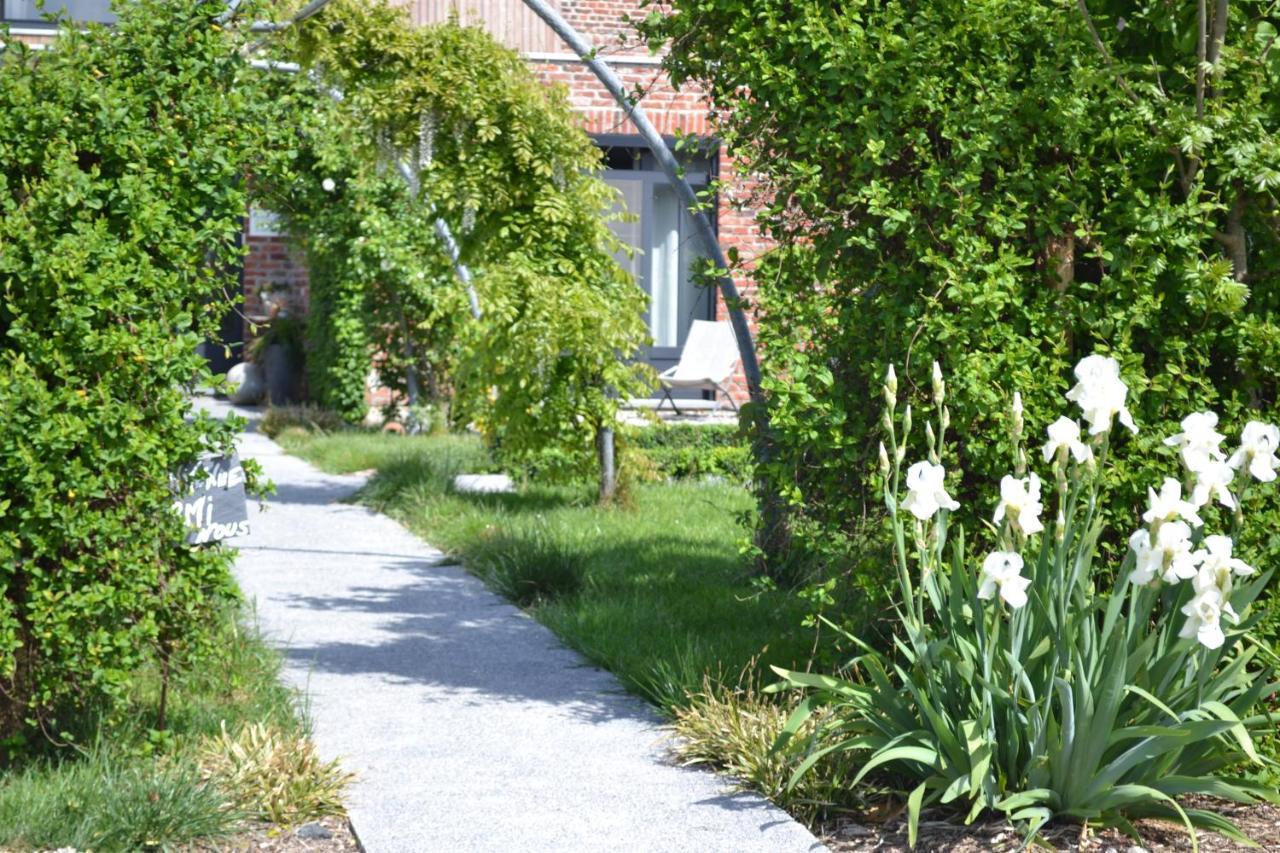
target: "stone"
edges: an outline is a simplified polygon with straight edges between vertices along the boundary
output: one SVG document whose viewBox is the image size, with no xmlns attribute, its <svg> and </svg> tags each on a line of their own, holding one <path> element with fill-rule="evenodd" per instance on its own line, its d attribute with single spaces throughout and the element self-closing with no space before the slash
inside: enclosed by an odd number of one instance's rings
<svg viewBox="0 0 1280 853">
<path fill-rule="evenodd" d="M 455 492 L 466 494 L 492 494 L 511 493 L 515 492 L 515 486 L 510 477 L 504 474 L 460 474 L 455 477 L 453 483 Z"/>
<path fill-rule="evenodd" d="M 295 833 L 295 836 L 300 839 L 313 840 L 323 840 L 332 838 L 332 833 L 322 825 L 315 822 L 302 825 Z"/>
<path fill-rule="evenodd" d="M 265 381 L 261 368 L 256 364 L 249 362 L 243 362 L 232 367 L 227 374 L 227 379 L 229 386 L 228 396 L 231 402 L 238 405 L 256 405 L 261 401 L 266 391 Z"/>
<path fill-rule="evenodd" d="M 862 825 L 855 823 L 844 824 L 838 831 L 836 835 L 842 838 L 856 838 L 869 837 L 875 835 L 872 830 Z"/>
</svg>

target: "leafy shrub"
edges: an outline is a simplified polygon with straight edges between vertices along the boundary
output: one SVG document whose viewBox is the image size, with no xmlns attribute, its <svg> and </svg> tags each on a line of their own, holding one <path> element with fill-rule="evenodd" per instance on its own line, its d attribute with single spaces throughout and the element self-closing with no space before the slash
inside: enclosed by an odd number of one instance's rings
<svg viewBox="0 0 1280 853">
<path fill-rule="evenodd" d="M 759 334 L 780 453 L 760 472 L 791 498 L 803 546 L 842 564 L 879 528 L 875 455 L 878 373 L 883 364 L 943 362 L 956 388 L 956 422 L 965 425 L 964 442 L 949 449 L 963 461 L 964 478 L 949 485 L 963 500 L 997 476 L 1011 450 L 999 417 L 1019 388 L 1029 417 L 1038 422 L 1054 412 L 1071 365 L 1093 350 L 1115 354 L 1134 392 L 1133 413 L 1143 430 L 1109 473 L 1116 508 L 1131 511 L 1165 464 L 1153 437 L 1172 433 L 1184 412 L 1213 407 L 1235 427 L 1277 403 L 1280 356 L 1280 234 L 1275 227 L 1280 169 L 1280 54 L 1268 5 L 1252 0 L 1219 5 L 1225 19 L 1189 6 L 1051 2 L 1036 0 L 983 4 L 938 0 L 920 3 L 844 4 L 809 0 L 670 0 L 649 16 L 644 29 L 670 49 L 666 63 L 676 81 L 698 80 L 716 99 L 717 132 L 760 192 L 761 223 L 780 245 L 757 265 Z M 1258 508 L 1243 544 L 1280 558 L 1280 501 L 1270 494 Z M 959 514 L 975 537 L 983 532 L 964 500 Z M 908 388 L 917 403 L 927 402 L 927 389 Z"/>
<path fill-rule="evenodd" d="M 306 432 L 337 432 L 349 429 L 348 423 L 340 414 L 318 406 L 304 404 L 300 405 L 268 407 L 259 424 L 259 431 L 273 439 L 287 429 L 298 428 Z"/>
<path fill-rule="evenodd" d="M 585 575 L 584 553 L 564 531 L 553 531 L 544 524 L 532 524 L 518 531 L 496 534 L 477 547 L 471 556 L 473 569 L 498 591 L 522 607 L 528 607 L 577 593 L 582 587 Z"/>
<path fill-rule="evenodd" d="M 196 345 L 215 336 L 226 303 L 214 296 L 234 288 L 238 233 L 246 202 L 241 177 L 256 143 L 258 105 L 233 29 L 216 25 L 226 6 L 189 0 L 121 3 L 116 28 L 64 26 L 51 49 L 36 52 L 7 39 L 0 55 L 0 413 L 0 717 L 0 738 L 34 727 L 56 736 L 56 710 L 89 708 L 120 697 L 135 670 L 151 656 L 159 656 L 164 672 L 200 653 L 211 608 L 233 594 L 225 550 L 187 547 L 182 522 L 171 510 L 170 472 L 206 451 L 228 448 L 234 427 L 195 413 L 183 389 L 211 380 Z"/>
<path fill-rule="evenodd" d="M 322 761 L 311 741 L 264 724 L 247 723 L 232 734 L 223 726 L 220 734 L 207 740 L 200 751 L 199 761 L 204 772 L 231 797 L 237 808 L 252 818 L 288 827 L 320 817 L 345 815 L 342 795 L 354 776 L 341 770 L 337 761 Z"/>
<path fill-rule="evenodd" d="M 971 820 L 993 810 L 1028 825 L 1028 841 L 1049 819 L 1066 818 L 1112 826 L 1136 836 L 1133 818 L 1161 817 L 1193 826 L 1242 837 L 1229 821 L 1206 808 L 1183 806 L 1178 799 L 1197 794 L 1244 803 L 1280 799 L 1275 790 L 1238 776 L 1241 764 L 1261 764 L 1253 735 L 1273 730 L 1274 722 L 1259 706 L 1279 689 L 1252 633 L 1260 616 L 1250 608 L 1270 578 L 1233 555 L 1233 538 L 1209 531 L 1238 528 L 1247 512 L 1242 501 L 1257 491 L 1251 480 L 1275 481 L 1280 430 L 1257 423 L 1245 432 L 1240 449 L 1228 459 L 1212 412 L 1193 415 L 1164 443 L 1179 447 L 1192 493 L 1183 499 L 1178 478 L 1150 491 L 1147 510 L 1122 559 L 1109 558 L 1098 546 L 1109 520 L 1107 478 L 1113 417 L 1130 424 L 1117 362 L 1093 355 L 1076 366 L 1077 384 L 1067 396 L 1081 406 L 1090 434 L 1083 442 L 1077 422 L 1063 416 L 1051 426 L 1040 466 L 1040 447 L 1024 448 L 1022 406 L 1015 396 L 1010 436 L 1013 475 L 1003 476 L 993 521 L 995 544 L 977 547 L 950 515 L 961 506 L 947 491 L 941 452 L 948 424 L 943 381 L 936 371 L 932 390 L 939 417 L 926 428 L 927 458 L 903 470 L 909 451 L 910 413 L 904 413 L 901 435 L 887 417 L 889 448 L 880 447 L 885 505 L 892 516 L 900 634 L 889 654 L 851 637 L 862 651 L 849 667 L 851 678 L 779 670 L 788 686 L 812 690 L 779 740 L 786 745 L 820 706 L 831 715 L 806 765 L 837 751 L 863 758 L 854 784 L 876 772 L 907 795 L 912 846 L 923 806 L 947 804 Z M 884 390 L 892 412 L 897 384 L 891 375 Z"/>
</svg>

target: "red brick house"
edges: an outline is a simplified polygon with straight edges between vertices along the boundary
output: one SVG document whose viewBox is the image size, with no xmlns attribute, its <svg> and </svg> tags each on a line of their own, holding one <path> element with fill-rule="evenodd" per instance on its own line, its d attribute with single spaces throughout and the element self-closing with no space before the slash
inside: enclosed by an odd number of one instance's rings
<svg viewBox="0 0 1280 853">
<path fill-rule="evenodd" d="M 455 13 L 464 24 L 480 24 L 507 46 L 519 52 L 542 80 L 565 87 L 585 129 L 601 148 L 605 166 L 604 179 L 619 190 L 627 210 L 636 215 L 636 221 L 616 223 L 617 235 L 641 252 L 626 262 L 639 283 L 650 295 L 649 325 L 654 344 L 645 356 L 660 370 L 675 364 L 693 319 L 727 319 L 717 291 L 694 286 L 690 273 L 700 253 L 689 221 L 667 181 L 632 126 L 594 75 L 521 0 L 396 0 L 419 26 L 442 22 Z M 687 177 L 695 186 L 705 185 L 727 171 L 723 152 L 709 137 L 709 106 L 703 93 L 693 89 L 673 90 L 656 57 L 635 36 L 624 17 L 644 15 L 638 0 L 552 0 L 551 5 L 598 49 L 632 91 L 639 87 L 647 93 L 641 102 L 651 121 L 663 135 L 693 135 L 707 140 L 700 153 L 683 157 Z M 269 212 L 253 211 L 246 218 L 245 238 L 249 249 L 243 268 L 244 314 L 250 321 L 263 319 L 269 309 L 265 302 L 285 300 L 296 311 L 306 310 L 307 288 L 305 260 L 275 228 Z M 768 247 L 732 186 L 718 198 L 714 219 L 722 245 L 749 261 Z M 0 16 L 18 33 L 36 41 L 48 38 L 48 25 L 38 20 L 34 0 L 0 0 Z M 62 4 L 73 18 L 110 20 L 109 0 L 46 0 L 50 9 Z M 750 300 L 755 287 L 748 277 L 738 277 L 738 288 Z M 243 340 L 239 317 L 225 331 L 230 340 Z M 734 398 L 745 399 L 745 388 L 740 375 L 732 388 Z"/>
</svg>

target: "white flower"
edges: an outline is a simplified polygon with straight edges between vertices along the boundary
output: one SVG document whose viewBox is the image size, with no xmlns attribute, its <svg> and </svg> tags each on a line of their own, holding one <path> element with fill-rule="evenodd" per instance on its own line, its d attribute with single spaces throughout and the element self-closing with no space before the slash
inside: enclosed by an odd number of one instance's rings
<svg viewBox="0 0 1280 853">
<path fill-rule="evenodd" d="M 1018 553 L 997 551 L 988 555 L 983 562 L 978 593 L 979 599 L 988 600 L 998 591 L 1001 598 L 1014 609 L 1024 606 L 1027 602 L 1026 590 L 1030 583 L 1029 579 L 1022 577 L 1020 573 L 1024 565 L 1023 559 Z"/>
<path fill-rule="evenodd" d="M 1152 583 L 1163 570 L 1163 554 L 1152 548 L 1149 532 L 1145 529 L 1141 529 L 1132 534 L 1129 541 L 1130 548 L 1135 552 L 1135 568 L 1130 577 L 1130 581 L 1136 585 L 1146 585 Z"/>
<path fill-rule="evenodd" d="M 1084 464 L 1093 459 L 1093 453 L 1091 448 L 1080 441 L 1080 427 L 1076 421 L 1063 415 L 1047 428 L 1049 440 L 1044 447 L 1043 452 L 1045 463 L 1051 462 L 1055 456 L 1064 450 L 1070 453 L 1078 464 Z"/>
<path fill-rule="evenodd" d="M 1197 576 L 1193 580 L 1195 591 L 1199 593 L 1211 588 L 1217 588 L 1222 594 L 1224 602 L 1228 602 L 1233 586 L 1234 576 L 1247 576 L 1255 574 L 1256 570 L 1240 559 L 1232 556 L 1233 542 L 1229 536 L 1215 535 L 1206 537 L 1204 541 L 1205 548 L 1196 552 L 1193 556 L 1199 564 Z M 1223 611 L 1235 619 L 1235 614 L 1228 603 L 1223 605 Z"/>
<path fill-rule="evenodd" d="M 1247 464 L 1250 475 L 1262 482 L 1270 482 L 1276 479 L 1276 469 L 1280 462 L 1275 453 L 1280 446 L 1280 428 L 1274 425 L 1256 421 L 1251 421 L 1246 424 L 1241 436 L 1241 445 L 1229 459 L 1228 464 L 1234 469 L 1238 469 Z"/>
<path fill-rule="evenodd" d="M 1201 471 L 1196 472 L 1196 481 L 1191 498 L 1196 507 L 1202 507 L 1215 498 L 1221 505 L 1233 510 L 1236 508 L 1236 501 L 1229 488 L 1234 478 L 1235 472 L 1226 462 L 1217 461 L 1208 463 Z"/>
<path fill-rule="evenodd" d="M 1224 600 L 1221 592 L 1214 587 L 1199 593 L 1182 608 L 1182 612 L 1188 617 L 1178 636 L 1186 639 L 1195 638 L 1208 649 L 1216 649 L 1222 646 L 1225 638 L 1220 625 L 1220 619 L 1224 611 Z"/>
<path fill-rule="evenodd" d="M 1148 558 L 1153 561 L 1158 560 L 1158 567 L 1162 572 L 1161 578 L 1165 583 L 1172 584 L 1195 577 L 1197 573 L 1197 562 L 1191 550 L 1191 528 L 1183 521 L 1172 521 L 1161 525 L 1155 536 L 1155 541 L 1152 547 L 1153 554 Z"/>
<path fill-rule="evenodd" d="M 942 465 L 921 461 L 909 467 L 906 477 L 908 494 L 902 505 L 920 520 L 927 520 L 937 513 L 940 508 L 950 510 L 958 509 L 959 505 L 945 492 L 945 470 Z"/>
<path fill-rule="evenodd" d="M 1210 410 L 1187 415 L 1181 422 L 1182 432 L 1169 437 L 1163 441 L 1166 446 L 1178 447 L 1184 465 L 1191 472 L 1198 473 L 1211 463 L 1223 461 L 1224 455 L 1219 446 L 1225 437 L 1216 430 L 1218 415 Z"/>
<path fill-rule="evenodd" d="M 1137 429 L 1126 406 L 1127 387 L 1120 378 L 1119 365 L 1115 359 L 1098 355 L 1091 355 L 1081 360 L 1073 370 L 1078 382 L 1066 395 L 1067 399 L 1077 403 L 1082 410 L 1083 416 L 1090 426 L 1090 434 L 1094 435 L 1108 432 L 1111 428 L 1113 418 L 1117 416 L 1122 424 L 1136 434 Z"/>
<path fill-rule="evenodd" d="M 1211 567 L 1217 570 L 1226 570 L 1237 576 L 1249 576 L 1255 574 L 1257 570 L 1238 558 L 1232 556 L 1233 542 L 1230 536 L 1220 535 L 1211 535 L 1204 538 L 1204 549 L 1196 553 L 1196 558 L 1200 561 L 1202 568 Z"/>
<path fill-rule="evenodd" d="M 1041 481 L 1035 473 L 1031 473 L 1029 477 L 1020 479 L 1007 475 L 1003 477 L 1000 485 L 1001 501 L 994 514 L 994 523 L 999 524 L 1007 515 L 1012 523 L 1025 535 L 1030 535 L 1040 532 L 1044 529 L 1039 517 L 1044 507 L 1040 501 Z"/>
<path fill-rule="evenodd" d="M 1181 518 L 1198 527 L 1204 523 L 1198 514 L 1196 505 L 1182 499 L 1182 486 L 1176 479 L 1166 477 L 1159 493 L 1149 487 L 1148 492 L 1149 507 L 1142 517 L 1144 521 L 1155 527 L 1165 522 Z"/>
<path fill-rule="evenodd" d="M 327 192 L 333 192 L 336 188 L 336 182 L 331 178 L 325 178 L 322 182 L 322 188 Z"/>
</svg>

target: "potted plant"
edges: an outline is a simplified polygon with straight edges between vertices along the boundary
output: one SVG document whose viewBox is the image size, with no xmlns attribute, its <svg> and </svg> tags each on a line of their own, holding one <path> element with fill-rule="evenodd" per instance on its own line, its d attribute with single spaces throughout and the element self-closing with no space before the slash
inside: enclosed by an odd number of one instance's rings
<svg viewBox="0 0 1280 853">
<path fill-rule="evenodd" d="M 304 345 L 304 328 L 302 320 L 282 313 L 277 315 L 261 328 L 261 332 L 254 340 L 249 349 L 249 354 L 252 361 L 261 367 L 265 381 L 268 399 L 271 405 L 285 405 L 302 401 L 302 380 L 305 354 Z"/>
</svg>

